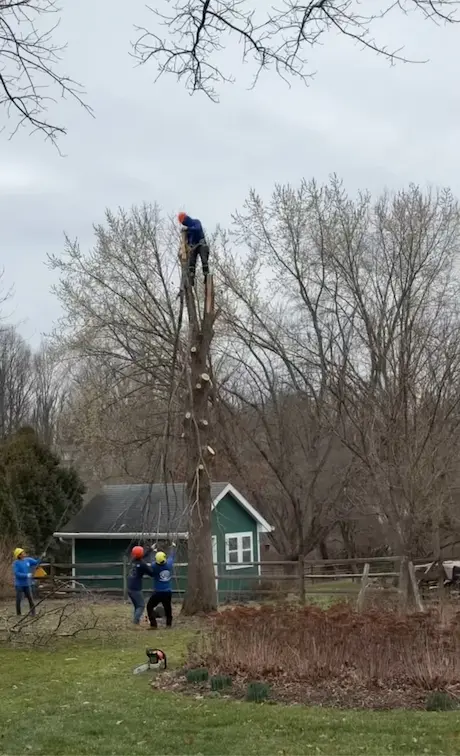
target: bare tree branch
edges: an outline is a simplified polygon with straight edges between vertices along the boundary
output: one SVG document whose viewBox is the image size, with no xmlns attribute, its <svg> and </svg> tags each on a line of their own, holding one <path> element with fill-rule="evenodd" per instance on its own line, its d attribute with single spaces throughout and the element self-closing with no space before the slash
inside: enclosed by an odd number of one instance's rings
<svg viewBox="0 0 460 756">
<path fill-rule="evenodd" d="M 308 553 L 318 546 L 344 513 L 349 501 L 343 494 L 352 466 L 351 455 L 338 438 L 339 405 L 329 390 L 329 363 L 335 351 L 341 332 L 330 316 L 335 278 L 324 262 L 324 248 L 319 242 L 321 225 L 318 221 L 308 188 L 305 184 L 297 193 L 287 187 L 276 187 L 270 206 L 266 207 L 255 193 L 251 193 L 243 212 L 235 216 L 236 239 L 250 250 L 245 264 L 224 250 L 218 266 L 226 293 L 223 315 L 227 322 L 226 367 L 231 366 L 232 375 L 219 390 L 220 425 L 226 451 L 245 487 L 275 527 L 273 538 L 279 552 L 291 559 Z M 339 356 L 346 359 L 346 349 Z"/>
<path fill-rule="evenodd" d="M 412 13 L 435 23 L 453 23 L 458 21 L 456 13 L 460 4 L 457 0 L 389 0 L 381 9 L 376 9 L 371 0 L 364 3 L 357 0 L 282 0 L 275 6 L 257 4 L 249 0 L 166 0 L 169 9 L 163 12 L 156 7 L 150 9 L 155 16 L 155 26 L 166 28 L 165 36 L 144 27 L 136 27 L 139 36 L 133 46 L 134 55 L 140 63 L 155 61 L 159 75 L 172 72 L 191 92 L 202 91 L 213 101 L 218 101 L 218 84 L 235 80 L 233 75 L 224 69 L 219 55 L 233 41 L 240 45 L 242 62 L 251 64 L 254 70 L 253 87 L 263 70 L 271 69 L 288 82 L 296 77 L 306 83 L 313 77 L 306 55 L 330 33 L 337 33 L 348 38 L 354 43 L 388 59 L 390 63 L 411 61 L 400 49 L 391 49 L 373 35 L 373 29 L 382 18 L 393 15 L 397 18 Z"/>
<path fill-rule="evenodd" d="M 181 333 L 179 302 L 175 295 L 179 282 L 177 252 L 180 237 L 174 224 L 161 216 L 158 207 L 147 206 L 129 212 L 107 213 L 106 224 L 95 228 L 96 242 L 91 252 L 83 253 L 76 242 L 68 241 L 65 254 L 51 259 L 51 266 L 59 271 L 60 279 L 56 289 L 65 314 L 55 334 L 55 344 L 73 371 L 73 388 L 61 427 L 61 444 L 77 452 L 89 477 L 114 481 L 133 479 L 149 483 L 184 478 L 186 462 L 178 452 L 183 446 L 181 439 L 184 397 L 187 391 L 184 369 L 186 358 L 184 339 Z"/>
<path fill-rule="evenodd" d="M 0 0 L 0 105 L 4 106 L 14 124 L 11 137 L 23 126 L 29 126 L 32 132 L 38 131 L 55 144 L 58 137 L 66 133 L 66 128 L 47 116 L 50 105 L 56 102 L 58 97 L 65 98 L 70 97 L 92 114 L 91 108 L 82 100 L 84 93 L 80 85 L 68 76 L 58 71 L 64 46 L 55 44 L 54 40 L 59 22 L 59 8 L 55 0 Z M 54 19 L 47 23 L 49 17 Z"/>
</svg>

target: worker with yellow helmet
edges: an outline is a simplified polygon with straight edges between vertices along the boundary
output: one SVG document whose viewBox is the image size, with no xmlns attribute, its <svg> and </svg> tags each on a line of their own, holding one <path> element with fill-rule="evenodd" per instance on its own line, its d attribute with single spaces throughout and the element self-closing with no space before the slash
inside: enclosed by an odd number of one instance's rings
<svg viewBox="0 0 460 756">
<path fill-rule="evenodd" d="M 42 559 L 37 559 L 27 556 L 26 551 L 20 547 L 16 547 L 13 552 L 14 559 L 13 566 L 13 571 L 16 594 L 16 612 L 17 616 L 21 616 L 21 605 L 23 597 L 27 599 L 29 606 L 31 616 L 35 616 L 35 606 L 32 594 L 32 590 L 34 570 L 40 563 Z"/>
<path fill-rule="evenodd" d="M 155 615 L 155 608 L 162 603 L 165 613 L 167 627 L 171 627 L 172 623 L 172 590 L 171 586 L 172 572 L 174 564 L 175 550 L 176 543 L 173 543 L 168 557 L 164 551 L 156 551 L 154 560 L 151 566 L 153 577 L 153 583 L 154 591 L 147 604 L 147 613 L 151 629 L 157 629 L 157 623 Z"/>
</svg>

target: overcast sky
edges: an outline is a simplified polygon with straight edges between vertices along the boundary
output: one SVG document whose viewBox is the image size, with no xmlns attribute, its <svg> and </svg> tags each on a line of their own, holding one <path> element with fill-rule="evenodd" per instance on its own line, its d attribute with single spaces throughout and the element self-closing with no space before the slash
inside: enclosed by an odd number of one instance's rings
<svg viewBox="0 0 460 756">
<path fill-rule="evenodd" d="M 368 51 L 362 52 L 349 41 L 332 35 L 311 54 L 311 66 L 318 73 L 308 89 L 299 83 L 290 89 L 272 74 L 265 74 L 255 91 L 246 89 L 247 78 L 221 89 L 221 103 L 215 106 L 200 94 L 191 97 L 171 76 L 155 84 L 155 68 L 136 67 L 129 55 L 134 23 L 154 23 L 139 0 L 64 0 L 60 36 L 68 41 L 64 69 L 84 83 L 95 120 L 71 102 L 59 102 L 58 118 L 69 130 L 60 144 L 67 157 L 62 157 L 38 135 L 31 137 L 23 132 L 10 141 L 0 133 L 0 244 L 6 284 L 15 286 L 15 296 L 7 311 L 26 338 L 36 345 L 59 314 L 59 306 L 50 292 L 52 275 L 45 265 L 46 254 L 62 250 L 64 230 L 86 247 L 92 243 L 92 224 L 102 220 L 105 208 L 127 207 L 143 201 L 157 201 L 169 212 L 184 208 L 210 228 L 217 222 L 226 224 L 232 211 L 241 205 L 251 186 L 267 197 L 275 181 L 296 183 L 303 177 L 325 180 L 334 171 L 342 177 L 350 191 L 365 187 L 377 192 L 385 187 L 398 188 L 412 182 L 451 186 L 460 196 L 460 106 L 458 83 L 460 76 L 460 27 L 438 28 L 423 21 L 406 21 L 400 16 L 381 29 L 380 36 L 393 48 L 405 43 L 408 56 L 431 59 L 424 65 L 398 65 L 393 67 Z M 7 116 L 0 110 L 0 126 Z"/>
</svg>

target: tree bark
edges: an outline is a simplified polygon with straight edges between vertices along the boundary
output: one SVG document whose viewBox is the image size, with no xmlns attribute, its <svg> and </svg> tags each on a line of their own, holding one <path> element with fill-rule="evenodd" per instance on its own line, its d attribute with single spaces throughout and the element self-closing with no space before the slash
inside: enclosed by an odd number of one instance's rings
<svg viewBox="0 0 460 756">
<path fill-rule="evenodd" d="M 339 524 L 342 539 L 343 543 L 346 553 L 348 559 L 354 559 L 357 555 L 350 524 L 342 520 Z M 353 573 L 358 574 L 358 570 L 356 564 L 354 563 L 350 565 L 350 571 Z M 355 580 L 353 577 L 353 581 Z"/>
<path fill-rule="evenodd" d="M 319 550 L 322 560 L 329 560 L 329 555 L 327 545 L 324 539 L 319 542 Z M 328 565 L 324 565 L 324 569 L 326 573 L 331 573 L 332 575 L 336 572 L 334 566 Z"/>
<path fill-rule="evenodd" d="M 214 568 L 212 550 L 212 526 L 211 467 L 215 451 L 210 444 L 212 424 L 210 405 L 212 394 L 211 373 L 209 365 L 209 356 L 214 330 L 215 312 L 212 276 L 208 276 L 205 286 L 205 301 L 202 313 L 197 306 L 194 290 L 190 287 L 187 266 L 186 240 L 182 236 L 181 261 L 183 270 L 181 295 L 185 301 L 189 323 L 188 355 L 189 360 L 187 406 L 184 418 L 184 435 L 187 459 L 186 493 L 188 504 L 188 571 L 187 588 L 181 612 L 188 615 L 211 612 L 217 608 Z"/>
</svg>

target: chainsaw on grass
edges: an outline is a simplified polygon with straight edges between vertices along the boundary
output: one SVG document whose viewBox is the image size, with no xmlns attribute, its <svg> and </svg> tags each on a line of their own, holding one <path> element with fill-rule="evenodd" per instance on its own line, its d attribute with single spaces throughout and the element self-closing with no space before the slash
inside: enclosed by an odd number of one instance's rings
<svg viewBox="0 0 460 756">
<path fill-rule="evenodd" d="M 160 649 L 147 648 L 146 650 L 147 662 L 138 666 L 133 670 L 133 674 L 137 675 L 150 670 L 158 671 L 167 669 L 167 658 L 165 652 Z"/>
</svg>

